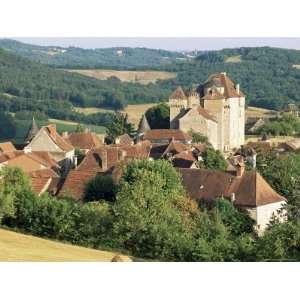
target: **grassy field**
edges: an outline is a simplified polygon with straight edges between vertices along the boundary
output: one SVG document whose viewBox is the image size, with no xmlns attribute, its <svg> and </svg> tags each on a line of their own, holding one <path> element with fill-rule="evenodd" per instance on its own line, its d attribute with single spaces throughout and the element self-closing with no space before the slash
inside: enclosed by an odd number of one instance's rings
<svg viewBox="0 0 300 300">
<path fill-rule="evenodd" d="M 150 104 L 149 104 L 128 105 L 124 111 L 123 112 L 128 114 L 129 120 L 129 121 L 137 127 L 142 116 L 147 110 L 149 108 L 157 104 L 158 103 L 152 103 Z M 108 109 L 94 108 L 82 108 L 76 107 L 76 111 L 86 114 L 91 114 L 99 112 L 113 112 L 113 111 Z"/>
<path fill-rule="evenodd" d="M 276 116 L 277 112 L 275 111 L 262 108 L 255 107 L 251 107 L 249 106 L 246 110 L 246 118 L 250 118 L 248 117 L 255 118 L 253 117 L 262 118 L 260 117 L 268 118 Z"/>
<path fill-rule="evenodd" d="M 154 83 L 158 80 L 164 80 L 176 77 L 176 73 L 159 71 L 127 71 L 105 70 L 96 69 L 82 70 L 78 70 L 72 69 L 74 70 L 66 70 L 68 71 L 78 73 L 90 77 L 103 80 L 107 79 L 110 77 L 114 76 L 125 82 L 134 82 L 146 85 L 150 83 Z"/>
<path fill-rule="evenodd" d="M 77 124 L 78 123 L 66 121 L 53 119 L 49 119 L 49 121 L 37 121 L 37 124 L 39 127 L 44 126 L 50 123 L 55 124 L 56 124 L 58 133 L 62 133 L 64 131 L 70 132 L 75 131 Z M 16 135 L 14 139 L 13 139 L 15 143 L 19 144 L 23 143 L 24 139 L 25 138 L 31 124 L 31 120 L 16 120 Z M 91 131 L 98 133 L 96 134 L 101 134 L 105 133 L 105 127 L 93 125 L 89 125 L 83 124 L 83 127 L 91 129 Z"/>
<path fill-rule="evenodd" d="M 237 63 L 241 62 L 241 55 L 237 55 L 235 56 L 227 57 L 225 60 L 226 63 Z"/>
<path fill-rule="evenodd" d="M 26 235 L 7 230 L 0 229 L 0 262 L 15 261 L 37 261 L 41 262 L 66 261 L 100 261 L 104 262 L 109 261 L 118 253 L 96 250 L 52 241 L 36 237 L 30 235 Z M 124 255 L 120 255 L 124 261 L 131 261 L 129 257 Z"/>
</svg>

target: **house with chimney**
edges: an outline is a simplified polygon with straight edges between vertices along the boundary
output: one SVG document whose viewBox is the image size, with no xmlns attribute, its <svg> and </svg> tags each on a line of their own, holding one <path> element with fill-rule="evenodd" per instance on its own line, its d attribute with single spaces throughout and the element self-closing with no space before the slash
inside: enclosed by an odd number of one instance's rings
<svg viewBox="0 0 300 300">
<path fill-rule="evenodd" d="M 182 178 L 182 182 L 189 196 L 199 202 L 209 203 L 220 197 L 227 199 L 232 202 L 234 206 L 248 214 L 255 222 L 255 228 L 258 234 L 262 234 L 266 229 L 271 220 L 275 217 L 281 221 L 285 221 L 282 211 L 286 203 L 286 199 L 275 191 L 271 187 L 258 172 L 254 170 L 246 172 L 243 160 L 240 160 L 237 165 L 235 171 L 228 171 L 201 169 L 177 169 Z"/>
<path fill-rule="evenodd" d="M 56 129 L 56 125 L 52 124 L 44 126 L 37 130 L 36 125 L 33 123 L 30 129 L 26 138 L 26 144 L 23 150 L 27 153 L 37 151 L 44 151 L 49 152 L 54 159 L 58 162 L 63 169 L 65 175 L 72 166 L 74 162 L 74 147 L 62 138 Z"/>
</svg>

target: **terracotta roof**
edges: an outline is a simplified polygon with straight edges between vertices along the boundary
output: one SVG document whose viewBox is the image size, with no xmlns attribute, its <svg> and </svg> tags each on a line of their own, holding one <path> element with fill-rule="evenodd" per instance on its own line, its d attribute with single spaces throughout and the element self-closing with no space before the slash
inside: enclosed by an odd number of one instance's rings
<svg viewBox="0 0 300 300">
<path fill-rule="evenodd" d="M 172 160 L 174 167 L 181 168 L 190 168 L 194 163 L 197 160 L 193 154 L 193 152 L 191 151 L 185 151 L 175 155 Z"/>
<path fill-rule="evenodd" d="M 32 187 L 33 191 L 38 195 L 40 195 L 48 190 L 54 178 L 56 183 L 57 181 L 58 183 L 59 177 L 53 170 L 49 169 L 41 169 L 43 170 L 39 170 L 33 171 L 28 173 L 31 179 Z"/>
<path fill-rule="evenodd" d="M 128 159 L 145 159 L 149 157 L 150 156 L 151 144 L 150 142 L 146 140 L 147 141 L 142 141 L 137 144 L 133 145 L 114 145 L 114 147 L 119 147 L 117 148 L 124 152 L 124 156 Z"/>
<path fill-rule="evenodd" d="M 170 99 L 180 99 L 182 100 L 187 99 L 187 98 L 182 88 L 179 85 L 179 88 L 178 86 L 174 92 L 173 92 L 169 98 Z"/>
<path fill-rule="evenodd" d="M 192 144 L 192 148 L 196 149 L 197 151 L 201 153 L 205 151 L 206 147 L 206 145 L 204 144 Z"/>
<path fill-rule="evenodd" d="M 197 200 L 201 200 L 210 201 L 218 197 L 230 198 L 233 192 L 235 195 L 235 199 L 234 204 L 239 207 L 255 207 L 286 200 L 286 199 L 274 191 L 267 182 L 263 179 L 261 175 L 255 171 L 245 171 L 241 177 L 237 177 L 231 173 L 217 170 L 187 169 L 177 169 L 182 176 L 182 181 L 190 197 Z"/>
<path fill-rule="evenodd" d="M 66 179 L 61 189 L 58 194 L 59 197 L 70 196 L 76 199 L 82 199 L 84 196 L 85 188 L 87 183 L 93 178 L 97 175 L 97 171 L 93 169 L 91 170 L 80 170 L 76 169 L 78 170 L 71 170 L 68 174 Z"/>
<path fill-rule="evenodd" d="M 220 87 L 220 86 L 224 87 L 224 95 L 226 98 L 239 97 L 244 97 L 244 95 L 241 91 L 238 93 L 235 87 L 235 85 L 229 77 L 224 73 L 217 73 L 209 76 L 208 80 L 204 83 L 204 87 L 208 85 Z"/>
<path fill-rule="evenodd" d="M 183 132 L 183 131 L 175 129 L 153 129 L 151 130 L 146 132 L 143 139 L 153 141 L 151 142 L 162 140 L 171 140 L 173 139 L 177 141 L 190 142 L 192 141 L 192 137 L 188 134 Z"/>
<path fill-rule="evenodd" d="M 162 155 L 162 157 L 164 157 L 168 155 L 168 154 L 175 155 L 184 151 L 188 150 L 190 148 L 187 145 L 177 141 L 173 140 L 171 140 L 171 141 L 167 147 Z"/>
<path fill-rule="evenodd" d="M 56 144 L 59 148 L 66 152 L 68 152 L 74 150 L 74 147 L 71 145 L 66 141 L 58 134 L 56 130 L 56 126 L 53 124 L 41 128 L 43 129 L 44 128 L 50 137 Z"/>
<path fill-rule="evenodd" d="M 12 143 L 10 142 L 2 142 L 4 143 L 0 143 L 0 153 L 3 152 L 3 153 L 8 152 L 16 151 L 16 149 Z"/>
<path fill-rule="evenodd" d="M 133 144 L 133 140 L 128 134 L 124 134 L 122 135 L 117 137 L 116 140 L 118 140 L 118 144 L 123 145 L 131 145 Z"/>
<path fill-rule="evenodd" d="M 102 144 L 99 138 L 94 133 L 90 132 L 79 133 L 73 132 L 75 133 L 70 133 L 64 140 L 69 144 L 80 149 L 90 149 L 100 147 Z"/>
</svg>

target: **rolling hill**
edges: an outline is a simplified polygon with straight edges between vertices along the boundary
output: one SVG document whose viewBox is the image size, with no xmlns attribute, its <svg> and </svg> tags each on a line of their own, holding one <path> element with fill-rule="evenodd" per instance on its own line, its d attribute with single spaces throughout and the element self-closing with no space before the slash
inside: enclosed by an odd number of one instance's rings
<svg viewBox="0 0 300 300">
<path fill-rule="evenodd" d="M 186 56 L 178 52 L 174 52 L 170 51 L 144 48 L 133 48 L 125 47 L 93 49 L 84 49 L 76 47 L 70 47 L 66 48 L 54 46 L 40 46 L 28 44 L 9 39 L 0 39 L 0 47 L 24 57 L 41 63 L 58 67 L 79 68 L 98 68 L 102 67 L 119 68 L 131 68 L 149 66 L 154 66 L 171 63 L 177 59 L 184 59 Z"/>
<path fill-rule="evenodd" d="M 84 262 L 91 261 L 106 262 L 110 261 L 114 256 L 120 254 L 112 252 L 96 250 L 53 241 L 28 235 L 22 234 L 7 230 L 0 229 L 0 262 L 62 262 L 73 261 Z M 124 255 L 120 255 L 123 261 L 132 261 L 129 257 Z"/>
</svg>

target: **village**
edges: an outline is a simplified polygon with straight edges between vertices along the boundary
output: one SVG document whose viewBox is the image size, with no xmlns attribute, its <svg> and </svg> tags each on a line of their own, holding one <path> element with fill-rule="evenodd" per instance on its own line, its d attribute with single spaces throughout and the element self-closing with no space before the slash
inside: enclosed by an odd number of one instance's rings
<svg viewBox="0 0 300 300">
<path fill-rule="evenodd" d="M 110 176 L 116 185 L 120 180 L 124 166 L 133 160 L 167 160 L 174 166 L 182 179 L 182 183 L 188 195 L 196 201 L 210 202 L 219 197 L 225 198 L 237 208 L 251 217 L 255 222 L 255 231 L 259 234 L 263 234 L 272 219 L 276 218 L 281 222 L 285 220 L 282 209 L 286 203 L 286 198 L 276 192 L 256 169 L 256 161 L 257 151 L 269 151 L 275 146 L 265 137 L 258 141 L 245 143 L 245 97 L 239 85 L 232 82 L 225 72 L 210 75 L 206 82 L 185 92 L 179 86 L 169 98 L 170 116 L 170 129 L 151 129 L 145 113 L 134 135 L 123 134 L 115 139 L 114 143 L 106 144 L 104 136 L 100 136 L 87 129 L 77 132 L 68 132 L 58 133 L 54 124 L 38 127 L 34 118 L 23 145 L 15 145 L 10 141 L 0 143 L 0 167 L 20 167 L 30 178 L 33 190 L 39 197 L 45 193 L 58 197 L 68 197 L 78 201 L 86 201 L 86 188 L 89 182 L 97 176 Z M 207 148 L 212 148 L 223 156 L 227 165 L 224 170 L 202 168 L 203 154 Z M 296 151 L 300 143 L 292 141 L 276 145 L 277 152 Z M 207 138 L 207 143 L 193 141 L 192 132 L 197 133 Z M 251 121 L 250 131 L 264 122 L 260 119 Z M 295 107 L 290 110 L 295 114 Z"/>
</svg>

